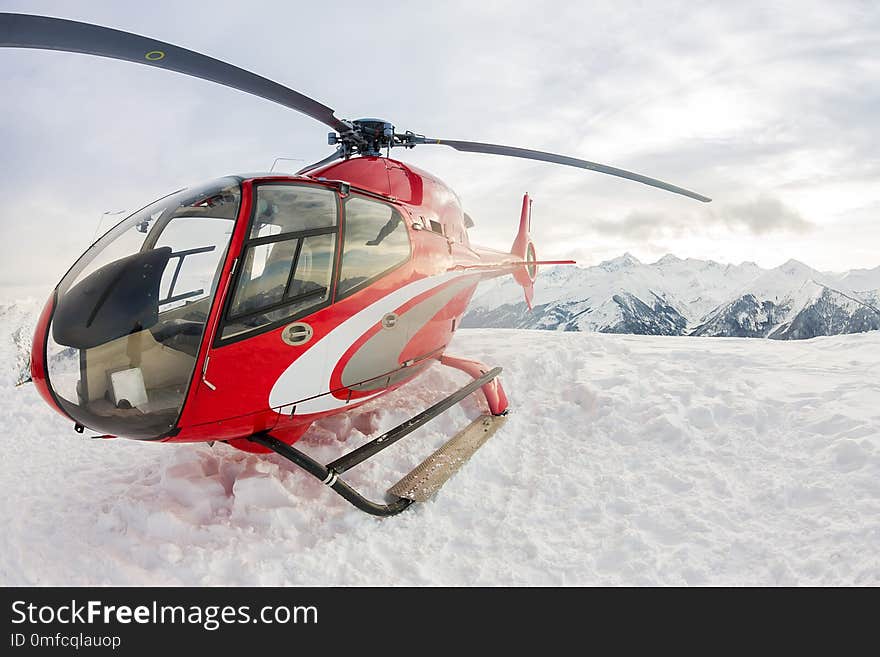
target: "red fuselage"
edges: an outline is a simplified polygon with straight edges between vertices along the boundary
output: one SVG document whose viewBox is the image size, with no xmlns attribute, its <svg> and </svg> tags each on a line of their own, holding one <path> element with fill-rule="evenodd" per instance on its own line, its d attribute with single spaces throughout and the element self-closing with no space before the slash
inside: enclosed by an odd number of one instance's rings
<svg viewBox="0 0 880 657">
<path fill-rule="evenodd" d="M 301 176 L 260 175 L 240 178 L 240 201 L 210 301 L 205 299 L 204 335 L 188 357 L 196 359 L 175 428 L 151 439 L 172 442 L 224 440 L 245 450 L 261 449 L 245 439 L 256 432 L 268 431 L 286 442 L 295 442 L 315 419 L 350 409 L 395 388 L 419 374 L 444 353 L 480 280 L 512 272 L 529 294 L 535 270 L 516 263 L 535 256 L 528 235 L 527 201 L 512 254 L 477 248 L 469 242 L 465 217 L 456 193 L 432 175 L 395 160 L 365 156 L 335 163 Z M 256 237 L 256 218 L 262 210 L 258 191 L 269 185 L 311 186 L 332 191 L 340 208 L 338 224 L 325 238 L 334 241 L 332 272 L 328 263 L 326 302 L 304 315 L 285 317 L 283 308 L 267 325 L 225 338 L 245 267 L 252 267 L 250 249 L 256 249 L 272 237 Z M 409 242 L 409 254 L 391 267 L 342 294 L 339 275 L 350 246 L 365 243 L 346 222 L 353 198 L 391 208 Z M 47 303 L 36 330 L 32 358 L 32 376 L 41 395 L 60 412 L 80 423 L 68 404 L 60 403 L 47 362 L 47 347 L 58 298 L 57 292 Z M 81 363 L 95 361 L 92 351 L 106 348 L 82 349 Z M 290 340 L 304 332 L 310 332 L 307 341 Z M 169 347 L 162 345 L 168 359 L 176 356 Z M 135 413 L 126 407 L 117 414 Z"/>
</svg>

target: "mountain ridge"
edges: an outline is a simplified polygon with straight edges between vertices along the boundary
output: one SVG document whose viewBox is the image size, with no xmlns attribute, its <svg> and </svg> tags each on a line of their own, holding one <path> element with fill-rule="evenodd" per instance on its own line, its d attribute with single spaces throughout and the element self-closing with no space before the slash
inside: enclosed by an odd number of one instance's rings
<svg viewBox="0 0 880 657">
<path fill-rule="evenodd" d="M 554 267 L 541 272 L 537 278 L 533 313 L 528 312 L 519 287 L 512 279 L 496 279 L 478 289 L 461 327 L 482 328 L 531 328 L 549 330 L 718 337 L 756 337 L 776 339 L 796 339 L 880 329 L 880 268 L 856 269 L 840 273 L 819 271 L 793 258 L 778 266 L 767 270 L 748 260 L 735 265 L 668 254 L 647 265 L 628 252 L 590 267 Z"/>
</svg>

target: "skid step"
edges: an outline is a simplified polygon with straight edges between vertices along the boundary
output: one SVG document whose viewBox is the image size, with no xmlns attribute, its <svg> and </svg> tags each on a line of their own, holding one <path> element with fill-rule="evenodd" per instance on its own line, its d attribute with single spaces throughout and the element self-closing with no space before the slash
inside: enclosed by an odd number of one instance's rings
<svg viewBox="0 0 880 657">
<path fill-rule="evenodd" d="M 389 493 L 399 498 L 403 498 L 418 502 L 424 502 L 436 493 L 446 482 L 505 422 L 506 416 L 482 415 L 444 444 L 390 489 Z"/>
</svg>

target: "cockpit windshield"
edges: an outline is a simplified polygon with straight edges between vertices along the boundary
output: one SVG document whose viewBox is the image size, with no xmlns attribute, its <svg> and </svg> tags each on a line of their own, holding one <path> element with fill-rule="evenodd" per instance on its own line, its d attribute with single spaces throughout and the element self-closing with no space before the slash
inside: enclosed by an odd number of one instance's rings
<svg viewBox="0 0 880 657">
<path fill-rule="evenodd" d="M 96 242 L 58 284 L 56 305 L 47 342 L 48 383 L 60 404 L 80 424 L 109 434 L 146 439 L 161 437 L 174 429 L 185 399 L 240 203 L 240 184 L 236 178 L 224 178 L 201 186 L 182 190 L 151 204 L 121 222 Z"/>
</svg>

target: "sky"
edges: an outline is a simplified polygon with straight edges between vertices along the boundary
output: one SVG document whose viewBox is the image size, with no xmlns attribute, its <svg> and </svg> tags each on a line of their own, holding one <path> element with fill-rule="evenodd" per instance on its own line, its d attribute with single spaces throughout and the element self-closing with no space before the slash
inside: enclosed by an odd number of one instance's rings
<svg viewBox="0 0 880 657">
<path fill-rule="evenodd" d="M 880 6 L 875 2 L 581 2 L 538 4 L 531 2 L 166 2 L 135 3 L 0 0 L 0 10 L 48 15 L 100 24 L 149 36 L 219 58 L 296 89 L 335 109 L 340 118 L 380 116 L 402 129 L 442 138 L 493 142 L 560 153 L 628 169 L 700 192 L 715 199 L 707 205 L 633 182 L 561 166 L 425 146 L 397 155 L 448 182 L 476 222 L 471 241 L 497 249 L 511 246 L 524 191 L 534 197 L 532 231 L 541 258 L 572 258 L 587 266 L 628 252 L 649 263 L 665 254 L 774 267 L 793 257 L 823 271 L 880 266 Z M 184 186 L 230 173 L 268 170 L 277 156 L 302 160 L 279 164 L 292 170 L 329 154 L 325 126 L 282 106 L 216 84 L 136 64 L 60 52 L 0 48 L 0 285 L 51 287 L 95 237 L 124 214 Z"/>
</svg>

